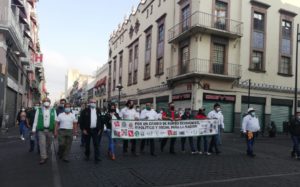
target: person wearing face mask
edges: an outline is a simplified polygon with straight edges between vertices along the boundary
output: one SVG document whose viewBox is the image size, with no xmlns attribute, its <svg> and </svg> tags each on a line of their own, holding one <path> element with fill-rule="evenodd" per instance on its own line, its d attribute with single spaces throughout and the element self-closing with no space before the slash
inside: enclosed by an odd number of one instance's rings
<svg viewBox="0 0 300 187">
<path fill-rule="evenodd" d="M 34 122 L 35 114 L 39 107 L 40 107 L 40 103 L 36 103 L 31 109 L 28 113 L 29 126 L 30 132 L 30 147 L 29 152 L 33 152 L 34 150 L 35 144 L 36 144 L 38 152 L 39 152 L 38 140 L 38 136 L 35 136 L 32 132 L 32 130 Z"/>
<path fill-rule="evenodd" d="M 83 131 L 85 142 L 85 160 L 88 161 L 90 156 L 90 143 L 92 138 L 94 149 L 94 153 L 95 163 L 97 163 L 101 161 L 100 156 L 100 150 L 99 145 L 101 137 L 103 130 L 103 125 L 101 122 L 101 112 L 99 108 L 96 108 L 96 100 L 92 99 L 89 102 L 89 107 L 83 110 L 80 115 L 80 121 Z"/>
<path fill-rule="evenodd" d="M 182 120 L 189 120 L 193 119 L 193 115 L 192 117 L 190 109 L 186 109 L 181 117 Z M 197 154 L 197 152 L 196 152 L 193 140 L 193 137 L 188 137 L 189 145 L 190 143 L 191 154 Z M 185 147 L 186 137 L 182 137 L 181 140 L 181 150 L 184 154 L 185 152 Z"/>
<path fill-rule="evenodd" d="M 207 118 L 212 119 L 217 119 L 218 121 L 218 136 L 216 138 L 217 144 L 220 145 L 221 145 L 221 134 L 223 130 L 224 132 L 224 117 L 221 111 L 221 107 L 219 103 L 217 103 L 214 105 L 214 109 L 210 112 L 208 113 Z"/>
<path fill-rule="evenodd" d="M 247 155 L 251 157 L 255 157 L 255 155 L 253 151 L 254 142 L 255 136 L 254 134 L 260 130 L 259 122 L 257 117 L 255 115 L 255 109 L 253 108 L 249 108 L 248 111 L 248 115 L 246 115 L 243 119 L 242 126 L 242 130 L 246 137 L 247 147 Z"/>
<path fill-rule="evenodd" d="M 60 101 L 59 105 L 56 110 L 57 115 L 58 115 L 65 112 L 64 107 L 66 103 L 66 99 L 60 99 Z"/>
<path fill-rule="evenodd" d="M 64 112 L 58 115 L 56 122 L 56 126 L 54 136 L 55 138 L 58 137 L 58 142 L 59 146 L 58 149 L 58 153 L 57 153 L 60 159 L 67 163 L 69 162 L 68 157 L 69 154 L 71 149 L 73 138 L 77 133 L 77 120 L 75 116 L 71 111 L 71 106 L 69 103 L 65 103 L 64 108 Z"/>
<path fill-rule="evenodd" d="M 116 106 L 113 102 L 105 116 L 104 122 L 104 133 L 107 137 L 109 142 L 108 151 L 108 155 L 111 160 L 115 160 L 116 159 L 115 154 L 115 141 L 116 140 L 112 139 L 112 120 L 119 120 L 121 119 L 116 110 Z"/>
<path fill-rule="evenodd" d="M 142 111 L 140 117 L 141 120 L 158 120 L 158 116 L 157 112 L 153 109 L 152 110 L 151 103 L 146 103 L 146 108 L 143 110 Z M 155 150 L 154 139 L 149 139 L 150 145 L 150 152 L 151 156 L 156 156 L 154 152 L 155 152 Z M 144 152 L 145 144 L 147 139 L 142 139 L 140 149 L 142 153 Z"/>
<path fill-rule="evenodd" d="M 139 118 L 139 114 L 134 108 L 134 104 L 133 100 L 128 100 L 126 104 L 126 107 L 121 110 L 119 114 L 120 118 L 122 118 L 124 120 L 138 120 Z M 133 139 L 129 142 L 131 142 L 131 153 L 136 156 L 138 156 L 138 154 L 136 152 L 136 141 L 137 140 Z M 128 140 L 123 140 L 123 154 L 127 154 L 128 144 Z"/>
<path fill-rule="evenodd" d="M 55 129 L 56 119 L 57 121 L 57 115 L 55 109 L 51 108 L 50 106 L 51 102 L 49 98 L 45 98 L 43 101 L 43 107 L 38 109 L 35 114 L 35 117 L 33 126 L 32 131 L 33 134 L 37 133 L 39 139 L 40 157 L 40 164 L 45 164 L 48 158 L 48 153 L 50 153 L 50 148 L 51 146 L 53 133 Z"/>
<path fill-rule="evenodd" d="M 24 141 L 28 131 L 29 126 L 29 122 L 28 120 L 26 111 L 24 107 L 23 106 L 18 114 L 16 124 L 18 124 L 19 128 L 20 135 L 20 139 Z"/>
<path fill-rule="evenodd" d="M 179 113 L 176 111 L 175 110 L 175 106 L 173 102 L 169 103 L 169 110 L 170 111 L 163 113 L 162 120 L 167 120 L 176 121 L 181 120 Z M 164 148 L 167 143 L 168 139 L 170 139 L 170 149 L 169 153 L 172 154 L 176 154 L 175 151 L 175 146 L 176 138 L 164 138 L 163 140 L 162 138 L 161 145 L 161 152 L 165 151 L 164 150 Z"/>
</svg>

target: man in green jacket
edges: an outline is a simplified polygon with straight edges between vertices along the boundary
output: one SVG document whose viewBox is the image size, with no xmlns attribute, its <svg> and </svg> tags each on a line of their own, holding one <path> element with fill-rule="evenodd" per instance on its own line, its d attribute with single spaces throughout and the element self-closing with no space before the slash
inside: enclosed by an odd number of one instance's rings
<svg viewBox="0 0 300 187">
<path fill-rule="evenodd" d="M 57 116 L 55 109 L 51 108 L 50 107 L 51 102 L 49 98 L 45 98 L 43 101 L 43 107 L 38 109 L 36 112 L 33 126 L 32 131 L 34 134 L 37 130 L 38 139 L 39 137 L 40 157 L 41 157 L 40 164 L 45 164 L 48 158 L 48 154 L 50 151 L 52 140 L 53 134 L 55 127 Z"/>
</svg>

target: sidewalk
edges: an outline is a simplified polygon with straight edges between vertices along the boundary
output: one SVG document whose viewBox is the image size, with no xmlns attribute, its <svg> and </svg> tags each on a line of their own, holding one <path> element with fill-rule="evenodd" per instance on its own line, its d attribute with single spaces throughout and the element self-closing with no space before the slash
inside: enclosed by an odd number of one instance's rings
<svg viewBox="0 0 300 187">
<path fill-rule="evenodd" d="M 38 164 L 39 160 L 39 156 L 36 151 L 31 153 L 28 152 L 29 148 L 29 142 L 20 140 L 19 133 L 17 128 L 12 128 L 5 134 L 0 134 L 0 158 L 1 162 L 0 171 L 0 186 L 3 187 L 53 187 L 53 177 L 51 163 L 51 158 L 48 163 L 42 166 Z"/>
</svg>

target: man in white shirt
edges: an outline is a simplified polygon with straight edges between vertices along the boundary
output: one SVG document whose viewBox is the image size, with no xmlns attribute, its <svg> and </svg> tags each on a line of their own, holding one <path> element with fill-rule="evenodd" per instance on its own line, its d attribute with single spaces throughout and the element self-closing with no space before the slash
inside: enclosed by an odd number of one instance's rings
<svg viewBox="0 0 300 187">
<path fill-rule="evenodd" d="M 208 113 L 207 118 L 210 119 L 217 119 L 218 121 L 218 134 L 212 136 L 211 141 L 209 147 L 209 153 L 213 152 L 213 147 L 215 150 L 216 154 L 220 154 L 221 153 L 218 147 L 221 143 L 221 130 L 224 130 L 224 118 L 222 113 L 221 112 L 221 108 L 220 104 L 216 103 L 214 106 L 214 110 Z"/>
<path fill-rule="evenodd" d="M 134 104 L 133 100 L 128 100 L 126 104 L 126 107 L 121 110 L 119 114 L 120 118 L 124 120 L 138 120 L 139 118 L 139 114 L 134 108 Z M 131 141 L 131 151 L 135 156 L 139 156 L 138 155 L 136 152 L 136 141 L 137 140 L 133 139 Z M 127 154 L 128 144 L 128 140 L 123 140 L 123 154 Z"/>
<path fill-rule="evenodd" d="M 147 120 L 145 121 L 150 120 L 150 121 L 153 120 L 158 120 L 158 116 L 159 117 L 157 113 L 153 108 L 152 110 L 151 103 L 146 103 L 146 108 L 143 110 L 142 111 L 140 116 L 140 120 Z M 155 148 L 154 141 L 154 139 L 148 139 L 150 142 L 150 153 L 152 156 L 156 156 L 154 152 Z M 141 144 L 141 145 L 140 149 L 143 154 L 144 150 L 145 144 L 147 139 L 142 139 Z"/>
<path fill-rule="evenodd" d="M 220 104 L 216 103 L 214 106 L 214 110 L 213 110 L 210 112 L 209 112 L 207 117 L 210 119 L 218 119 L 218 133 L 217 140 L 216 140 L 218 145 L 221 145 L 221 132 L 224 131 L 224 117 L 221 111 L 221 107 Z"/>
<path fill-rule="evenodd" d="M 242 126 L 242 130 L 245 135 L 246 135 L 247 147 L 247 155 L 251 157 L 255 157 L 255 155 L 253 152 L 254 141 L 255 137 L 255 133 L 259 131 L 260 129 L 260 127 L 258 119 L 255 115 L 255 110 L 254 108 L 250 108 L 248 109 L 248 113 L 243 119 Z"/>
<path fill-rule="evenodd" d="M 43 107 L 38 109 L 35 114 L 35 117 L 33 125 L 32 132 L 34 135 L 37 131 L 39 142 L 40 153 L 41 161 L 40 159 L 40 164 L 45 164 L 48 158 L 48 155 L 47 155 L 50 151 L 50 145 L 51 147 L 53 133 L 55 129 L 55 124 L 57 119 L 57 115 L 55 109 L 51 108 L 50 107 L 51 102 L 49 98 L 47 98 L 43 100 Z"/>
<path fill-rule="evenodd" d="M 58 142 L 59 146 L 58 151 L 58 155 L 60 159 L 67 163 L 69 162 L 68 157 L 69 154 L 71 149 L 73 138 L 73 136 L 75 136 L 77 132 L 77 121 L 75 116 L 71 111 L 71 105 L 67 102 L 64 106 L 64 112 L 58 115 L 57 120 L 57 122 L 55 130 L 55 137 L 59 136 L 58 137 Z"/>
</svg>

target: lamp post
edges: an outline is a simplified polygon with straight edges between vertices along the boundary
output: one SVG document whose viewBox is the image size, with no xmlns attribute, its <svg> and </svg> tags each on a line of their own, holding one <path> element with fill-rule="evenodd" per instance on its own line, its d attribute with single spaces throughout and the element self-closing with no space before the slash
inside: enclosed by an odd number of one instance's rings
<svg viewBox="0 0 300 187">
<path fill-rule="evenodd" d="M 117 87 L 119 92 L 118 99 L 118 107 L 120 110 L 120 101 L 121 95 L 121 91 L 123 88 L 124 87 L 120 84 L 119 84 L 115 87 Z"/>
<path fill-rule="evenodd" d="M 296 48 L 296 61 L 295 76 L 295 84 L 294 95 L 295 99 L 294 108 L 294 114 L 295 116 L 297 112 L 298 102 L 297 96 L 298 92 L 298 47 L 300 40 L 299 25 L 298 23 L 297 26 L 297 35 L 296 39 L 297 37 Z"/>
</svg>

